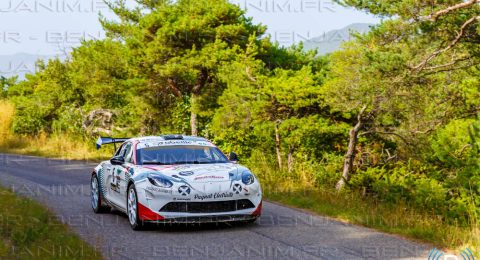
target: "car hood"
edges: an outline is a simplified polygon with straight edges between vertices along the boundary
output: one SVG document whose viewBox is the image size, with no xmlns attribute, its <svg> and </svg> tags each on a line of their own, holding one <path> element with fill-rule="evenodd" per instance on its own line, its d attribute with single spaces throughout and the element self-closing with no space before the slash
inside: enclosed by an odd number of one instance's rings
<svg viewBox="0 0 480 260">
<path fill-rule="evenodd" d="M 240 165 L 232 163 L 219 163 L 215 164 L 198 164 L 176 165 L 167 166 L 149 165 L 138 166 L 136 170 L 139 174 L 138 176 L 146 177 L 151 174 L 156 174 L 179 180 L 182 180 L 189 183 L 204 183 L 219 182 L 241 180 L 241 174 L 249 169 Z"/>
</svg>

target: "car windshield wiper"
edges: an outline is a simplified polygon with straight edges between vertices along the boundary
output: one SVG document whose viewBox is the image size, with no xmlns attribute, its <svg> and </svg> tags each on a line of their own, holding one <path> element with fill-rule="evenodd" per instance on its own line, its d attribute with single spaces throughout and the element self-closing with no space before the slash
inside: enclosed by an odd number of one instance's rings
<svg viewBox="0 0 480 260">
<path fill-rule="evenodd" d="M 144 161 L 141 163 L 145 164 L 156 165 L 169 165 L 169 164 L 161 162 L 153 161 Z"/>
</svg>

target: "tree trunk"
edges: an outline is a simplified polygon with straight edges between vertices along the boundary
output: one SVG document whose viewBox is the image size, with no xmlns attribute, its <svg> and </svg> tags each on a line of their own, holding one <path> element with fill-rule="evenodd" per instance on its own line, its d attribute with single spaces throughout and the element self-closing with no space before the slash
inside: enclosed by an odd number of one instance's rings
<svg viewBox="0 0 480 260">
<path fill-rule="evenodd" d="M 197 103 L 196 105 L 197 100 L 197 96 L 196 94 L 192 94 L 191 96 L 190 105 L 191 114 L 190 118 L 191 134 L 192 136 L 196 136 L 198 135 L 197 124 L 198 126 L 197 119 Z"/>
<path fill-rule="evenodd" d="M 196 136 L 198 135 L 197 130 L 197 114 L 193 111 L 191 111 L 191 117 L 190 121 L 191 129 L 191 134 L 192 136 Z"/>
<path fill-rule="evenodd" d="M 191 130 L 192 136 L 197 136 L 198 134 L 198 130 L 197 111 L 199 111 L 199 107 L 198 102 L 203 88 L 205 87 L 209 80 L 209 73 L 207 69 L 206 68 L 202 68 L 199 75 L 197 79 L 197 84 L 192 88 L 191 93 L 191 101 L 190 99 L 191 105 L 191 116 L 190 120 Z"/>
<path fill-rule="evenodd" d="M 344 187 L 345 183 L 349 181 L 351 172 L 353 167 L 353 163 L 356 155 L 356 147 L 358 140 L 358 135 L 360 131 L 364 124 L 363 114 L 368 107 L 364 106 L 359 113 L 356 125 L 350 130 L 349 135 L 349 142 L 347 152 L 345 156 L 344 165 L 342 176 L 336 185 L 336 190 L 340 190 Z"/>
<path fill-rule="evenodd" d="M 293 155 L 295 148 L 293 145 L 290 145 L 289 148 L 289 150 L 287 162 L 288 172 L 290 173 L 293 169 L 294 160 Z"/>
<path fill-rule="evenodd" d="M 281 146 L 281 140 L 279 130 L 279 126 L 281 122 L 282 121 L 278 120 L 275 123 L 275 144 L 277 156 L 277 158 L 280 171 L 282 168 L 282 163 Z"/>
</svg>

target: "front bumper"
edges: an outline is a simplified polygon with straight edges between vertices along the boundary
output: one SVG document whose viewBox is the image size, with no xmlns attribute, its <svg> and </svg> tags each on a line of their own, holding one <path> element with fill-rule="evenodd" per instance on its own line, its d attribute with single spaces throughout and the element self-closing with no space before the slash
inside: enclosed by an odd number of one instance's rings
<svg viewBox="0 0 480 260">
<path fill-rule="evenodd" d="M 203 223 L 201 224 L 216 223 L 224 223 L 233 222 L 248 221 L 252 221 L 256 220 L 259 216 L 249 215 L 215 215 L 211 216 L 196 216 L 180 217 L 166 218 L 161 220 L 149 221 L 144 221 L 145 223 L 160 224 L 196 224 Z"/>
<path fill-rule="evenodd" d="M 147 213 L 148 218 L 140 218 L 146 221 L 160 222 L 165 223 L 193 223 L 226 222 L 247 220 L 252 220 L 258 218 L 261 210 L 262 194 L 259 184 L 246 186 L 238 182 L 234 182 L 198 183 L 193 185 L 191 189 L 188 189 L 188 194 L 180 194 L 180 189 L 176 185 L 169 189 L 154 187 L 144 180 L 136 184 L 139 197 L 139 203 L 143 204 Z M 233 189 L 240 186 L 240 189 Z"/>
</svg>

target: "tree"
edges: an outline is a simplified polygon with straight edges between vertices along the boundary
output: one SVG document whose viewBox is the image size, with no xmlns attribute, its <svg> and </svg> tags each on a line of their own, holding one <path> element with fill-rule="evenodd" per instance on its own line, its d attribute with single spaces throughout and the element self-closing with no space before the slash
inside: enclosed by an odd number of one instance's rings
<svg viewBox="0 0 480 260">
<path fill-rule="evenodd" d="M 429 133 L 459 113 L 470 113 L 476 111 L 459 104 L 464 99 L 452 94 L 450 86 L 461 82 L 458 72 L 479 64 L 478 45 L 480 39 L 478 33 L 478 20 L 479 8 L 478 1 L 448 1 L 432 6 L 431 1 L 417 1 L 413 6 L 411 1 L 344 0 L 338 2 L 390 18 L 374 28 L 367 35 L 359 36 L 342 51 L 333 56 L 334 67 L 331 80 L 327 88 L 332 98 L 331 106 L 357 114 L 355 123 L 350 132 L 349 144 L 347 149 L 342 177 L 337 184 L 337 189 L 341 189 L 351 175 L 359 135 L 389 135 L 408 146 L 421 146 L 420 135 Z M 410 149 L 415 156 L 415 149 Z"/>
<path fill-rule="evenodd" d="M 422 73 L 427 74 L 469 67 L 478 64 L 479 54 L 478 45 L 480 38 L 478 31 L 480 27 L 480 0 L 429 1 L 418 1 L 402 0 L 398 1 L 390 0 L 385 1 L 371 0 L 337 0 L 338 3 L 349 6 L 375 14 L 393 19 L 397 22 L 390 24 L 376 33 L 383 34 L 385 44 L 392 44 L 399 41 L 409 41 L 412 45 L 411 51 L 416 53 L 409 63 L 409 68 L 415 73 Z"/>
<path fill-rule="evenodd" d="M 82 102 L 81 94 L 72 88 L 71 80 L 68 71 L 68 64 L 64 63 L 57 59 L 53 59 L 46 64 L 43 61 L 38 63 L 39 71 L 33 75 L 27 75 L 27 80 L 21 82 L 9 88 L 8 96 L 14 103 L 16 107 L 16 115 L 13 124 L 13 128 L 14 132 L 22 134 L 36 134 L 42 131 L 48 132 L 52 132 L 52 122 L 57 119 L 62 113 L 62 106 L 65 104 L 72 104 Z"/>
<path fill-rule="evenodd" d="M 212 95 L 215 99 L 222 93 L 224 86 L 216 77 L 218 69 L 231 60 L 244 49 L 250 36 L 260 37 L 266 31 L 263 26 L 253 24 L 250 18 L 246 18 L 243 11 L 237 6 L 232 4 L 225 0 L 181 0 L 176 2 L 166 1 L 137 1 L 140 5 L 134 9 L 127 9 L 122 1 L 117 1 L 109 4 L 115 13 L 120 18 L 121 22 L 103 20 L 102 22 L 109 35 L 125 41 L 127 45 L 132 51 L 136 68 L 139 74 L 143 74 L 148 80 L 149 87 L 153 95 L 153 104 L 161 106 L 170 106 L 177 100 L 183 100 L 185 96 L 190 105 L 190 123 L 192 135 L 198 135 L 198 114 L 211 104 L 202 104 L 203 99 Z"/>
<path fill-rule="evenodd" d="M 317 115 L 322 114 L 323 102 L 321 94 L 321 86 L 323 82 L 326 65 L 326 59 L 317 57 L 315 52 L 304 52 L 301 47 L 282 48 L 275 45 L 270 45 L 257 42 L 252 39 L 245 54 L 241 56 L 234 62 L 222 69 L 221 76 L 227 86 L 226 90 L 219 99 L 220 108 L 216 111 L 212 124 L 213 133 L 222 141 L 226 140 L 230 143 L 246 144 L 246 139 L 254 143 L 261 143 L 263 151 L 273 151 L 279 169 L 285 169 L 284 158 L 287 154 L 287 168 L 290 172 L 293 167 L 294 153 L 303 147 L 301 137 L 319 133 L 308 126 L 319 126 L 321 119 Z M 276 62 L 271 64 L 261 61 L 265 57 L 269 57 L 276 52 Z"/>
<path fill-rule="evenodd" d="M 148 108 L 143 100 L 142 91 L 144 80 L 134 74 L 128 62 L 130 55 L 123 44 L 109 39 L 83 42 L 81 46 L 73 50 L 71 57 L 63 61 L 56 59 L 39 63 L 39 71 L 33 75 L 27 75 L 27 79 L 9 88 L 8 97 L 16 104 L 17 112 L 13 126 L 15 132 L 25 134 L 36 134 L 40 132 L 51 133 L 66 132 L 75 136 L 82 136 L 94 134 L 107 134 L 137 132 L 149 132 L 144 128 L 149 115 Z M 112 115 L 107 126 L 99 127 L 93 126 L 90 117 L 96 111 Z M 91 132 L 95 128 L 104 130 Z"/>
<path fill-rule="evenodd" d="M 331 58 L 334 65 L 331 70 L 330 78 L 327 82 L 324 91 L 327 101 L 334 111 L 354 114 L 352 122 L 354 125 L 349 132 L 349 139 L 344 162 L 342 176 L 336 185 L 337 189 L 341 189 L 349 179 L 353 168 L 359 135 L 362 131 L 386 128 L 395 124 L 402 118 L 398 113 L 398 107 L 404 104 L 405 100 L 400 94 L 405 88 L 391 83 L 398 81 L 404 76 L 401 72 L 404 67 L 402 53 L 384 53 L 374 48 L 366 49 L 361 47 L 363 42 L 359 41 L 346 44 L 344 49 L 333 54 Z"/>
<path fill-rule="evenodd" d="M 7 95 L 9 87 L 15 85 L 18 79 L 18 76 L 7 78 L 3 76 L 0 76 L 0 85 L 1 93 L 0 97 L 5 98 Z"/>
</svg>

